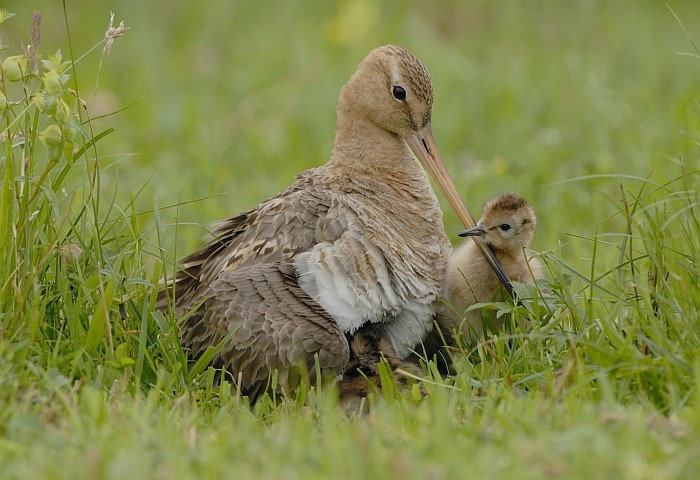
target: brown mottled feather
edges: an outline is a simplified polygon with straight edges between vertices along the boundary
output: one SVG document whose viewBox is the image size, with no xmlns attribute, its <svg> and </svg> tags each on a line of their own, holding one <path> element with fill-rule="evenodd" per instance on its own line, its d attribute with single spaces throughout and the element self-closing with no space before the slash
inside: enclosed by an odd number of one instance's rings
<svg viewBox="0 0 700 480">
<path fill-rule="evenodd" d="M 330 200 L 325 198 L 312 169 L 298 175 L 294 184 L 255 208 L 220 222 L 215 227 L 213 240 L 204 247 L 178 262 L 182 267 L 169 287 L 174 285 L 178 308 L 178 315 L 184 315 L 192 306 L 192 301 L 200 296 L 201 288 L 214 281 L 221 272 L 233 270 L 258 262 L 269 262 L 286 261 L 320 241 L 333 241 L 340 233 L 342 226 L 330 221 L 318 225 L 320 216 L 328 211 Z M 156 308 L 163 309 L 167 307 L 166 294 L 173 294 L 163 289 Z M 324 234 L 318 237 L 317 228 Z"/>
<path fill-rule="evenodd" d="M 227 342 L 214 361 L 233 372 L 240 372 L 242 387 L 253 388 L 265 383 L 271 370 L 279 369 L 281 387 L 286 388 L 288 372 L 286 367 L 295 366 L 313 373 L 313 357 L 308 353 L 316 353 L 322 366 L 341 372 L 346 367 L 349 354 L 347 341 L 335 323 L 321 307 L 299 288 L 295 273 L 290 263 L 262 264 L 258 263 L 231 272 L 227 271 L 218 276 L 202 295 L 206 300 L 196 314 L 186 320 L 187 328 L 182 329 L 182 341 L 190 347 L 192 356 L 199 356 L 207 347 L 219 343 L 230 331 L 235 330 L 236 342 Z"/>
</svg>

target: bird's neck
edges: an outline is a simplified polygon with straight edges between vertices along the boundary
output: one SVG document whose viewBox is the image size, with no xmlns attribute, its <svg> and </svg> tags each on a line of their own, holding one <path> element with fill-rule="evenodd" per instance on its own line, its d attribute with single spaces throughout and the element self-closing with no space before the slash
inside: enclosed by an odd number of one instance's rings
<svg viewBox="0 0 700 480">
<path fill-rule="evenodd" d="M 398 135 L 380 128 L 368 119 L 355 116 L 339 114 L 337 120 L 337 130 L 329 166 L 347 171 L 354 175 L 364 175 L 388 177 L 392 177 L 422 170 L 403 139 Z"/>
<path fill-rule="evenodd" d="M 523 246 L 519 243 L 515 243 L 511 245 L 505 246 L 501 245 L 499 246 L 489 243 L 489 247 L 493 250 L 500 262 L 501 261 L 515 261 L 520 260 L 524 258 Z"/>
</svg>

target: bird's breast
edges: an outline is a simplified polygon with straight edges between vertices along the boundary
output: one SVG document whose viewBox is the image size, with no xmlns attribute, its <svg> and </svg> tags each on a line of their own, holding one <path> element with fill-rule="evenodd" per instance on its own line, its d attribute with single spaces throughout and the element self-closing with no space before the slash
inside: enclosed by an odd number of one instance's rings
<svg viewBox="0 0 700 480">
<path fill-rule="evenodd" d="M 345 195 L 338 197 L 329 210 L 324 223 L 328 225 L 341 225 L 345 228 L 337 239 L 318 243 L 311 249 L 298 255 L 294 262 L 300 286 L 333 317 L 343 332 L 352 333 L 368 322 L 383 324 L 383 330 L 400 358 L 405 357 L 431 327 L 435 301 L 440 293 L 441 280 L 450 250 L 449 243 L 445 235 L 439 205 L 433 195 L 422 202 L 400 202 L 379 191 L 358 195 Z"/>
</svg>

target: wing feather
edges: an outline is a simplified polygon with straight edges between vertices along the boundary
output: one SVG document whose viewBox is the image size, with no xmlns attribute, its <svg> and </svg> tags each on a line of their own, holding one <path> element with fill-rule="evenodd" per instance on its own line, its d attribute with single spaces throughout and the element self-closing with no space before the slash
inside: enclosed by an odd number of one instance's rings
<svg viewBox="0 0 700 480">
<path fill-rule="evenodd" d="M 310 248 L 317 242 L 331 239 L 331 235 L 340 235 L 343 226 L 325 224 L 332 197 L 321 185 L 315 185 L 318 181 L 313 169 L 299 175 L 295 183 L 288 188 L 255 208 L 220 222 L 216 225 L 213 234 L 214 238 L 206 245 L 180 261 L 180 269 L 159 293 L 156 308 L 166 312 L 170 301 L 174 299 L 177 317 L 191 309 L 202 296 L 202 292 L 224 271 L 232 271 L 256 263 L 269 263 L 285 261 Z"/>
<path fill-rule="evenodd" d="M 349 347 L 345 336 L 324 309 L 300 288 L 292 265 L 288 263 L 263 264 L 259 263 L 233 271 L 222 272 L 206 291 L 206 299 L 199 313 L 186 318 L 180 326 L 183 343 L 190 346 L 192 356 L 197 357 L 210 345 L 217 344 L 233 331 L 232 338 L 223 346 L 216 361 L 240 376 L 242 389 L 247 392 L 258 392 L 264 387 L 271 372 L 278 369 L 280 381 L 283 387 L 293 368 L 307 369 L 312 374 L 313 355 L 318 355 L 322 370 L 342 374 L 349 360 Z"/>
</svg>

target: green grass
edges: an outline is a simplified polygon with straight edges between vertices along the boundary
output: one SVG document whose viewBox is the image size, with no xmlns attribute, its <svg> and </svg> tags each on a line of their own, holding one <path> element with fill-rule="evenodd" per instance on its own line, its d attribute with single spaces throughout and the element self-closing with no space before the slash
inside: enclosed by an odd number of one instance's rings
<svg viewBox="0 0 700 480">
<path fill-rule="evenodd" d="M 695 2 L 491 2 L 485 1 L 395 2 L 179 2 L 172 8 L 137 0 L 81 6 L 43 0 L 5 6 L 18 15 L 0 24 L 1 60 L 22 53 L 34 8 L 42 11 L 40 55 L 46 61 L 60 49 L 67 64 L 44 67 L 16 82 L 5 78 L 0 87 L 9 104 L 0 119 L 0 478 L 361 478 L 695 478 L 700 468 L 700 217 L 699 210 L 700 54 L 693 41 L 700 33 Z M 423 399 L 415 388 L 392 388 L 370 399 L 371 414 L 360 420 L 340 413 L 331 386 L 303 390 L 287 400 L 265 398 L 251 409 L 230 384 L 215 386 L 211 370 L 188 370 L 173 320 L 153 312 L 155 287 L 175 258 L 199 245 L 211 222 L 255 205 L 289 184 L 295 173 L 326 161 L 331 148 L 336 93 L 367 51 L 389 41 L 407 46 L 428 64 L 437 93 L 432 126 L 446 162 L 475 215 L 489 197 L 513 189 L 535 205 L 539 222 L 533 245 L 548 265 L 553 298 L 495 305 L 511 317 L 525 311 L 539 322 L 532 331 L 516 330 L 490 343 L 456 353 L 458 375 L 448 380 L 428 372 Z M 106 56 L 101 43 L 112 7 L 130 28 Z M 70 110 L 38 109 L 31 97 L 45 90 Z M 65 133 L 56 146 L 47 149 L 45 130 L 53 124 Z M 446 227 L 454 242 L 460 227 L 455 215 L 445 208 Z M 69 75 L 60 86 L 51 82 L 52 72 Z M 87 102 L 84 109 L 69 88 Z"/>
</svg>

